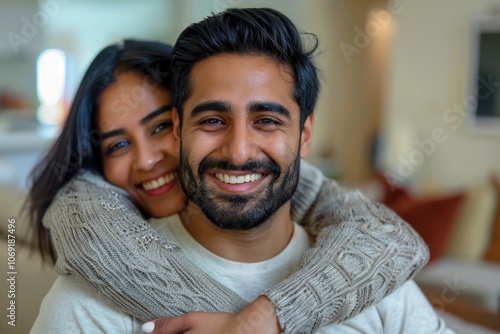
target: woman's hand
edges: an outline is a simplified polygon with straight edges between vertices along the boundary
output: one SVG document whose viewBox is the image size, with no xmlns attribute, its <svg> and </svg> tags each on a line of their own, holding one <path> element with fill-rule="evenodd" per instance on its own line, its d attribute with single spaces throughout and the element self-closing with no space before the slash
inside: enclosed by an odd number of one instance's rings
<svg viewBox="0 0 500 334">
<path fill-rule="evenodd" d="M 249 334 L 253 333 L 258 334 L 279 334 L 281 331 L 274 309 L 271 303 L 267 298 L 261 296 L 240 312 L 235 314 L 218 312 L 219 313 L 199 312 L 194 312 L 173 318 L 160 318 L 144 324 L 143 331 L 147 333 L 160 334 Z"/>
</svg>

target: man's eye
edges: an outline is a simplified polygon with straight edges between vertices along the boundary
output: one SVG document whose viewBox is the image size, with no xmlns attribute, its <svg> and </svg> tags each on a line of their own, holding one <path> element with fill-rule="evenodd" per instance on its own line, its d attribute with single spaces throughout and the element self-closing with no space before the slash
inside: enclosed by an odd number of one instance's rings
<svg viewBox="0 0 500 334">
<path fill-rule="evenodd" d="M 201 121 L 200 124 L 205 125 L 222 125 L 223 123 L 224 122 L 220 119 L 216 118 L 209 118 Z"/>
<path fill-rule="evenodd" d="M 278 126 L 282 124 L 281 122 L 275 119 L 271 118 L 260 118 L 262 119 L 258 119 L 255 123 L 260 124 L 258 125 L 263 125 Z"/>
<path fill-rule="evenodd" d="M 153 133 L 154 134 L 155 134 L 162 131 L 163 130 L 167 130 L 172 129 L 173 125 L 174 124 L 170 121 L 171 122 L 163 122 L 159 124 L 154 128 Z"/>
<path fill-rule="evenodd" d="M 129 145 L 129 142 L 125 140 L 122 140 L 118 142 L 114 144 L 113 144 L 106 149 L 106 154 L 111 154 Z"/>
</svg>

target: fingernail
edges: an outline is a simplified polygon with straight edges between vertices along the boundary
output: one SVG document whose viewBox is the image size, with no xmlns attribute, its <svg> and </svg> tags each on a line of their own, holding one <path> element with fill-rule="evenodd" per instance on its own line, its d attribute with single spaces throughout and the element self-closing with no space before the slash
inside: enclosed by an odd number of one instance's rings
<svg viewBox="0 0 500 334">
<path fill-rule="evenodd" d="M 154 331 L 155 327 L 155 323 L 153 322 L 147 322 L 142 325 L 142 331 L 145 333 L 152 333 Z"/>
</svg>

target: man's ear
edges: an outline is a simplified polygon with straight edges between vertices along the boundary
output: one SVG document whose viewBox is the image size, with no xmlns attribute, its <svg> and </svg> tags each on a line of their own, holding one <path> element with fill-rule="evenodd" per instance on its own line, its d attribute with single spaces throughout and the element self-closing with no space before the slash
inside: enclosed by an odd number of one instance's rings
<svg viewBox="0 0 500 334">
<path fill-rule="evenodd" d="M 311 145 L 313 132 L 313 123 L 314 115 L 312 112 L 307 118 L 304 124 L 301 135 L 301 149 L 300 154 L 301 158 L 305 158 L 308 154 L 310 145 Z"/>
<path fill-rule="evenodd" d="M 172 111 L 173 129 L 173 134 L 176 141 L 180 142 L 180 131 L 181 133 L 180 125 L 180 121 L 177 108 L 173 106 Z"/>
<path fill-rule="evenodd" d="M 179 158 L 180 156 L 180 147 L 181 143 L 180 136 L 180 123 L 178 114 L 177 109 L 173 106 L 172 113 L 172 119 L 173 125 L 172 134 L 173 138 L 174 152 L 175 152 L 177 157 Z"/>
</svg>

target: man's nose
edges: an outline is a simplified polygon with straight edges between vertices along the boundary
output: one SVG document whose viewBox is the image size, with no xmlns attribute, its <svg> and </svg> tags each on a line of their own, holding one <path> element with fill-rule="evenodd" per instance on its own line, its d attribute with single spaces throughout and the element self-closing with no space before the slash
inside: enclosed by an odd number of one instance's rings
<svg viewBox="0 0 500 334">
<path fill-rule="evenodd" d="M 239 123 L 235 123 L 226 131 L 222 151 L 223 156 L 237 166 L 240 166 L 256 157 L 257 153 L 257 139 L 255 134 L 246 123 L 243 122 Z"/>
</svg>

